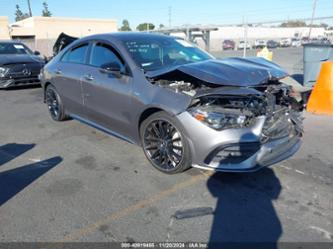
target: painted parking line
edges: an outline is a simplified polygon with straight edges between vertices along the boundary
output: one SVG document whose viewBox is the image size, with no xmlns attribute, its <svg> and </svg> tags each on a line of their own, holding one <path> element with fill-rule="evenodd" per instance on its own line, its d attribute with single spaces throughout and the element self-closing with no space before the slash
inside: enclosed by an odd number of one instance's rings
<svg viewBox="0 0 333 249">
<path fill-rule="evenodd" d="M 291 168 L 284 165 L 280 165 L 278 166 L 287 170 L 291 170 L 299 174 L 305 175 L 309 175 L 308 174 L 300 170 Z"/>
<path fill-rule="evenodd" d="M 166 190 L 160 192 L 156 194 L 149 198 L 140 201 L 128 207 L 118 211 L 110 214 L 95 222 L 83 227 L 64 237 L 60 242 L 69 242 L 91 233 L 96 230 L 102 225 L 108 224 L 113 221 L 129 215 L 136 211 L 151 205 L 169 196 L 174 193 L 193 185 L 197 183 L 201 180 L 206 179 L 211 175 L 207 173 L 202 173 L 198 175 L 193 176 L 185 181 L 180 182 L 174 185 L 170 188 Z"/>
<path fill-rule="evenodd" d="M 302 170 L 295 169 L 295 172 L 300 174 L 305 175 L 305 172 L 301 171 Z"/>
</svg>

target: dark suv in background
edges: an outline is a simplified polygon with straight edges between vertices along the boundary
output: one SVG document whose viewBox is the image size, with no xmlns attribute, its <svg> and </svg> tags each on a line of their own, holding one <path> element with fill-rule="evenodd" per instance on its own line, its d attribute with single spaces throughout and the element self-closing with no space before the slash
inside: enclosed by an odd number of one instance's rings
<svg viewBox="0 0 333 249">
<path fill-rule="evenodd" d="M 23 44 L 19 42 L 11 41 L 0 41 L 0 88 L 6 88 L 24 85 L 36 85 L 40 84 L 39 76 L 40 72 L 44 65 L 44 59 L 40 58 L 40 53 L 36 51 L 32 52 L 28 47 Z"/>
</svg>

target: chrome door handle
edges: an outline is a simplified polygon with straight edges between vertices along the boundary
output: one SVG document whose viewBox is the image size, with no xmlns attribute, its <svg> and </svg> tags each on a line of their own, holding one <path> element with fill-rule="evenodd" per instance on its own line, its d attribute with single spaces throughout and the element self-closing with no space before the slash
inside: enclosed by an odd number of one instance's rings
<svg viewBox="0 0 333 249">
<path fill-rule="evenodd" d="M 91 74 L 88 74 L 84 75 L 84 77 L 85 79 L 90 81 L 94 80 L 94 78 Z"/>
<path fill-rule="evenodd" d="M 58 69 L 54 72 L 57 74 L 62 74 L 62 73 L 61 69 Z"/>
</svg>

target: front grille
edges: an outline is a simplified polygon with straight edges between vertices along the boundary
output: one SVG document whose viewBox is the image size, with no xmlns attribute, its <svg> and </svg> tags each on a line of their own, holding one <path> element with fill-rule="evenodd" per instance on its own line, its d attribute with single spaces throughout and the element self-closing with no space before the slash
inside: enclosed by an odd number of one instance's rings
<svg viewBox="0 0 333 249">
<path fill-rule="evenodd" d="M 40 81 L 38 77 L 39 76 L 32 76 L 34 77 L 22 78 L 15 78 L 14 81 L 13 85 L 19 86 L 18 85 L 34 84 L 40 83 Z"/>
<path fill-rule="evenodd" d="M 6 76 L 9 78 L 18 78 L 23 77 L 38 76 L 39 72 L 40 73 L 42 66 L 40 63 L 23 63 L 19 64 L 13 64 L 6 66 L 9 67 L 9 70 Z"/>
<path fill-rule="evenodd" d="M 15 64 L 7 65 L 8 68 L 9 66 L 9 70 L 5 78 L 2 78 L 3 85 L 4 84 L 10 86 L 15 86 L 31 84 L 36 84 L 40 83 L 39 76 L 42 65 L 39 63 L 23 63 L 19 64 Z"/>
<path fill-rule="evenodd" d="M 258 142 L 249 142 L 245 143 L 241 143 L 233 144 L 226 145 L 215 150 L 206 158 L 204 162 L 207 164 L 215 163 L 220 164 L 238 164 L 246 160 L 252 156 L 256 153 L 257 153 L 260 148 L 260 143 Z"/>
</svg>

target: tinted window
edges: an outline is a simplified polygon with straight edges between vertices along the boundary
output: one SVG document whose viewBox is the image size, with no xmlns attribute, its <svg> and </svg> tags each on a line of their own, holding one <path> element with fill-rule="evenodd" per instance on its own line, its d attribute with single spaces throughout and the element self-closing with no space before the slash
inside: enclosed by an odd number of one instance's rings
<svg viewBox="0 0 333 249">
<path fill-rule="evenodd" d="M 90 60 L 90 64 L 94 66 L 102 68 L 108 65 L 116 64 L 120 66 L 120 68 L 123 68 L 123 63 L 122 61 L 117 55 L 113 48 L 108 45 L 99 43 L 97 43 L 93 48 L 92 55 Z"/>
<path fill-rule="evenodd" d="M 88 47 L 88 44 L 84 44 L 71 50 L 66 53 L 62 59 L 62 61 L 67 62 L 73 63 L 77 63 L 84 64 L 85 63 L 86 55 Z"/>
<path fill-rule="evenodd" d="M 32 51 L 22 44 L 20 43 L 0 43 L 0 54 L 32 54 Z"/>
<path fill-rule="evenodd" d="M 207 53 L 203 51 L 194 45 L 184 40 L 161 36 L 162 37 L 150 37 L 148 36 L 143 39 L 141 37 L 130 39 L 124 39 L 123 41 L 126 48 L 136 63 L 146 71 L 159 69 L 165 67 L 197 62 L 214 58 Z"/>
</svg>

